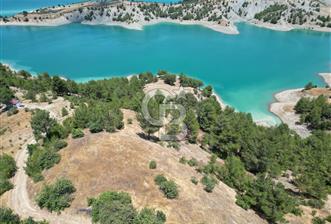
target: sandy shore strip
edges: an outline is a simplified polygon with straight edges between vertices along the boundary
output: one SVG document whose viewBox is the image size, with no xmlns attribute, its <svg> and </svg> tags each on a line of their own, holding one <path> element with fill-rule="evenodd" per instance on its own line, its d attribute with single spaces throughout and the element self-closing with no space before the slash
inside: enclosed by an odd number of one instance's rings
<svg viewBox="0 0 331 224">
<path fill-rule="evenodd" d="M 48 22 L 42 21 L 44 22 L 31 22 L 33 21 L 25 22 L 9 22 L 3 23 L 5 22 L 0 21 L 0 26 L 33 26 L 48 27 L 46 26 L 52 27 L 64 25 L 72 23 L 64 18 L 66 17 L 58 17 L 60 18 L 50 19 L 46 21 Z"/>
<path fill-rule="evenodd" d="M 319 76 L 321 76 L 325 82 L 330 88 L 331 86 L 331 73 L 319 73 Z"/>
<path fill-rule="evenodd" d="M 281 31 L 286 32 L 297 29 L 298 30 L 308 30 L 322 32 L 331 32 L 331 29 L 327 27 L 313 26 L 314 25 L 305 24 L 301 25 L 285 24 L 274 24 L 262 22 L 258 20 L 254 19 L 245 21 L 246 22 L 249 24 L 259 27 L 273 30 L 277 31 Z"/>
<path fill-rule="evenodd" d="M 309 136 L 310 132 L 305 125 L 298 125 L 297 123 L 300 119 L 300 115 L 296 114 L 293 108 L 300 99 L 302 96 L 302 88 L 298 88 L 300 89 L 292 89 L 283 91 L 278 93 L 274 95 L 276 102 L 272 103 L 270 106 L 269 110 L 280 118 L 282 122 L 288 125 L 290 129 L 294 130 L 298 135 L 304 138 Z"/>
<path fill-rule="evenodd" d="M 204 21 L 189 21 L 173 20 L 168 18 L 166 19 L 156 19 L 149 21 L 141 21 L 134 23 L 119 22 L 111 21 L 107 21 L 99 20 L 90 22 L 86 21 L 81 22 L 81 24 L 90 25 L 100 25 L 115 26 L 119 26 L 127 29 L 136 30 L 143 30 L 144 26 L 154 25 L 162 23 L 172 23 L 182 25 L 197 25 L 205 27 L 220 33 L 236 35 L 240 33 L 235 25 L 223 26 L 219 24 L 214 22 Z M 36 22 L 9 22 L 3 23 L 5 22 L 0 21 L 0 26 L 59 26 L 68 24 L 73 23 L 68 20 L 63 16 L 55 19 L 50 19 L 46 21 Z"/>
<path fill-rule="evenodd" d="M 192 21 L 174 20 L 167 18 L 165 19 L 156 19 L 149 22 L 141 22 L 142 26 L 153 25 L 161 23 L 173 23 L 181 25 L 197 25 L 202 26 L 208 28 L 217 32 L 221 32 L 222 33 L 235 35 L 239 34 L 239 32 L 236 26 L 232 24 L 228 26 L 224 26 L 219 24 L 215 22 L 203 21 Z"/>
</svg>

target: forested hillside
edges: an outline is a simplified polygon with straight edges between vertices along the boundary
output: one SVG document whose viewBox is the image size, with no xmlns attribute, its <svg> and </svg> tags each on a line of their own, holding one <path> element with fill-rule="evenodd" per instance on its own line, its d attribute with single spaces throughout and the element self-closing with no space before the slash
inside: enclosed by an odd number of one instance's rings
<svg viewBox="0 0 331 224">
<path fill-rule="evenodd" d="M 167 142 L 169 147 L 180 149 L 180 144 L 187 142 L 199 144 L 206 150 L 214 154 L 209 163 L 202 166 L 197 167 L 197 171 L 204 175 L 203 183 L 207 192 L 211 192 L 219 179 L 237 191 L 237 204 L 246 209 L 252 209 L 272 223 L 283 221 L 286 213 L 301 214 L 299 205 L 308 205 L 315 208 L 321 208 L 331 190 L 331 134 L 324 131 L 330 122 L 328 104 L 321 98 L 311 101 L 302 100 L 296 108 L 299 112 L 303 111 L 303 122 L 308 123 L 308 118 L 314 109 L 316 104 L 323 106 L 322 121 L 316 122 L 309 120 L 309 124 L 316 129 L 309 138 L 302 139 L 284 124 L 274 127 L 266 127 L 258 126 L 253 120 L 251 114 L 236 112 L 231 108 L 222 109 L 215 96 L 211 94 L 213 90 L 210 86 L 203 88 L 203 82 L 182 75 L 178 78 L 182 86 L 188 86 L 194 88 L 196 93 L 186 93 L 180 97 L 169 98 L 155 97 L 148 106 L 152 116 L 157 116 L 158 107 L 164 100 L 182 105 L 187 112 L 184 122 L 188 129 L 188 134 L 184 140 L 175 138 Z M 1 103 L 8 104 L 14 93 L 10 87 L 17 87 L 25 92 L 24 97 L 33 101 L 41 94 L 52 93 L 52 98 L 62 96 L 71 102 L 71 106 L 75 111 L 73 116 L 64 120 L 62 124 L 55 122 L 46 111 L 35 111 L 31 123 L 36 139 L 43 139 L 42 144 L 30 145 L 29 150 L 29 158 L 27 163 L 26 172 L 36 181 L 42 180 L 42 170 L 50 168 L 60 160 L 58 151 L 66 145 L 65 140 L 69 134 L 76 135 L 82 134 L 82 129 L 89 129 L 91 133 L 104 131 L 113 132 L 123 128 L 123 116 L 120 109 L 124 108 L 136 111 L 142 128 L 150 141 L 162 142 L 154 133 L 163 127 L 148 123 L 144 118 L 141 109 L 141 103 L 144 96 L 143 87 L 148 83 L 152 83 L 160 79 L 171 85 L 175 85 L 176 77 L 164 71 L 159 72 L 158 77 L 148 72 L 129 78 L 114 78 L 83 83 L 78 83 L 55 76 L 44 74 L 33 77 L 28 73 L 23 71 L 17 73 L 0 64 Z M 291 173 L 289 181 L 297 190 L 286 189 L 277 179 Z M 175 135 L 179 133 L 180 127 L 170 124 L 166 129 L 169 134 Z M 92 206 L 99 206 L 98 200 L 103 201 L 102 197 L 91 201 Z M 225 165 L 221 165 L 215 161 L 217 157 L 225 159 Z M 100 220 L 98 216 L 94 214 L 93 219 Z M 198 138 L 198 132 L 203 133 L 201 138 Z M 170 112 L 174 118 L 176 113 Z M 113 197 L 111 192 L 109 197 Z"/>
</svg>

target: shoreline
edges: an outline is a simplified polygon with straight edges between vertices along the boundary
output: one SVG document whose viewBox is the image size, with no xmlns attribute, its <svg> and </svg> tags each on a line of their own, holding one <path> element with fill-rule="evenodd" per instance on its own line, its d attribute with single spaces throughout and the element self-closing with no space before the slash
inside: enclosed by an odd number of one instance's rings
<svg viewBox="0 0 331 224">
<path fill-rule="evenodd" d="M 200 26 L 210 29 L 214 31 L 229 35 L 239 35 L 240 33 L 237 26 L 233 22 L 228 26 L 223 26 L 217 23 L 202 20 L 198 21 L 194 20 L 176 20 L 168 18 L 159 18 L 147 22 L 143 21 L 132 23 L 110 21 L 98 21 L 90 22 L 84 21 L 78 23 L 85 25 L 90 25 L 95 26 L 99 25 L 112 26 L 116 26 L 131 30 L 142 31 L 144 30 L 144 27 L 156 25 L 164 23 L 164 24 L 168 23 L 170 24 Z M 295 30 L 309 31 L 331 33 L 331 28 L 306 25 L 273 24 L 266 23 L 255 20 L 240 20 L 235 23 L 245 23 L 249 25 L 280 32 L 287 32 Z M 13 26 L 25 26 L 48 27 L 53 27 L 67 25 L 75 23 L 71 21 L 67 20 L 63 17 L 61 17 L 45 22 L 10 22 L 4 23 L 0 20 L 0 27 Z"/>
<path fill-rule="evenodd" d="M 299 88 L 297 89 L 290 89 L 286 90 L 276 93 L 273 95 L 274 99 L 274 103 L 273 101 L 269 106 L 269 111 L 276 115 L 282 122 L 282 123 L 287 124 L 289 128 L 295 131 L 300 137 L 305 138 L 309 136 L 310 132 L 305 125 L 298 125 L 297 122 L 300 121 L 300 115 L 296 114 L 294 110 L 293 109 L 294 107 L 301 97 L 301 93 L 303 89 L 304 88 Z"/>
<path fill-rule="evenodd" d="M 205 28 L 210 29 L 217 32 L 229 35 L 239 35 L 240 33 L 237 26 L 234 24 L 227 26 L 223 26 L 214 22 L 205 21 L 179 20 L 173 20 L 168 18 L 166 19 L 157 19 L 147 22 L 125 23 L 127 22 L 101 22 L 103 21 L 95 22 L 87 22 L 84 21 L 79 24 L 96 26 L 100 25 L 109 26 L 116 26 L 131 30 L 143 31 L 145 26 L 151 26 L 161 24 L 173 24 L 182 25 L 201 26 Z M 287 32 L 295 30 L 320 32 L 331 33 L 331 28 L 312 26 L 307 26 L 303 25 L 299 26 L 295 26 L 286 24 L 272 24 L 260 22 L 253 21 L 247 20 L 249 21 L 239 21 L 236 23 L 245 23 L 249 25 L 280 32 Z M 0 22 L 0 27 L 13 26 L 25 26 L 48 27 L 54 27 L 72 24 L 75 22 L 68 21 L 61 17 L 48 22 L 31 22 L 27 23 L 17 22 L 10 22 L 6 23 Z"/>
<path fill-rule="evenodd" d="M 321 78 L 322 76 L 322 78 L 327 85 L 331 88 L 331 73 L 320 73 L 318 74 Z"/>
<path fill-rule="evenodd" d="M 155 19 L 147 22 L 143 21 L 132 23 L 108 21 L 100 21 L 88 22 L 86 21 L 80 22 L 80 24 L 98 26 L 96 25 L 114 26 L 118 26 L 127 29 L 140 31 L 144 30 L 144 26 L 151 26 L 164 23 L 168 23 L 182 25 L 195 25 L 204 27 L 212 30 L 218 32 L 230 35 L 238 35 L 239 33 L 238 29 L 236 25 L 223 26 L 214 22 L 205 21 L 181 20 L 175 20 L 167 18 L 166 19 Z M 48 27 L 53 27 L 72 24 L 74 22 L 66 20 L 64 17 L 60 17 L 46 22 L 8 22 L 6 23 L 0 22 L 0 26 L 27 26 Z"/>
<path fill-rule="evenodd" d="M 300 120 L 300 116 L 296 114 L 293 109 L 296 104 L 304 94 L 302 92 L 303 88 L 299 88 L 297 89 L 289 89 L 278 92 L 273 95 L 274 101 L 269 104 L 269 111 L 276 115 L 282 122 L 288 125 L 290 129 L 294 130 L 297 133 L 302 137 L 308 137 L 310 134 L 310 132 L 305 125 L 295 124 Z M 317 73 L 324 81 L 331 88 L 331 73 Z"/>
<path fill-rule="evenodd" d="M 326 27 L 322 27 L 309 25 L 303 25 L 283 24 L 274 24 L 262 22 L 258 20 L 255 19 L 251 20 L 243 21 L 251 25 L 258 27 L 272 30 L 277 31 L 283 32 L 287 32 L 295 30 L 309 31 L 322 32 L 331 33 L 331 29 Z"/>
</svg>

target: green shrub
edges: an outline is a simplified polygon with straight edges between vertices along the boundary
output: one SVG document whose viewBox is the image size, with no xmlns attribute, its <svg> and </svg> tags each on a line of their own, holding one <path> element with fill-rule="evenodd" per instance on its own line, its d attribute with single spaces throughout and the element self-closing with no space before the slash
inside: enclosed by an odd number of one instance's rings
<svg viewBox="0 0 331 224">
<path fill-rule="evenodd" d="M 159 187 L 159 188 L 164 194 L 168 199 L 173 199 L 177 197 L 178 195 L 178 191 L 177 186 L 174 181 L 168 180 L 167 179 L 167 178 L 162 175 L 157 175 L 154 180 L 155 182 Z"/>
<path fill-rule="evenodd" d="M 167 181 L 166 177 L 165 177 L 162 175 L 157 175 L 154 180 L 157 185 L 159 185 L 164 182 Z"/>
<path fill-rule="evenodd" d="M 153 160 L 149 162 L 149 168 L 152 169 L 156 169 L 157 165 L 156 161 Z"/>
<path fill-rule="evenodd" d="M 54 211 L 59 212 L 70 206 L 71 202 L 73 199 L 72 195 L 76 190 L 70 180 L 64 179 L 59 179 L 53 184 L 49 185 L 45 185 L 39 194 L 37 195 L 36 200 L 37 203 L 40 208 L 46 208 L 50 211 Z"/>
<path fill-rule="evenodd" d="M 196 185 L 198 184 L 198 181 L 196 177 L 191 177 L 191 182 Z"/>
<path fill-rule="evenodd" d="M 58 123 L 54 123 L 50 129 L 46 136 L 47 140 L 62 139 L 64 139 L 68 137 L 69 133 L 67 129 L 62 125 Z"/>
<path fill-rule="evenodd" d="M 48 99 L 45 93 L 41 93 L 39 100 L 41 102 L 47 102 L 48 100 Z"/>
<path fill-rule="evenodd" d="M 188 77 L 184 75 L 180 75 L 180 82 L 181 86 L 185 87 L 189 87 L 196 88 L 203 86 L 203 82 L 199 80 Z"/>
<path fill-rule="evenodd" d="M 112 224 L 110 223 L 123 224 L 133 224 L 136 214 L 136 212 L 132 204 L 131 198 L 129 194 L 124 192 L 105 192 L 96 198 L 88 199 L 88 205 L 92 207 L 92 219 L 93 223 L 107 223 Z"/>
<path fill-rule="evenodd" d="M 218 182 L 214 177 L 208 176 L 205 175 L 201 180 L 201 182 L 204 186 L 204 190 L 207 192 L 211 193 Z"/>
<path fill-rule="evenodd" d="M 312 224 L 326 224 L 326 221 L 318 217 L 314 217 L 312 220 Z"/>
<path fill-rule="evenodd" d="M 61 158 L 59 154 L 52 149 L 48 148 L 43 148 L 37 147 L 32 150 L 32 152 L 28 159 L 25 170 L 26 172 L 33 180 L 35 182 L 41 181 L 43 179 L 42 172 L 43 170 L 48 169 L 52 167 L 59 162 Z"/>
<path fill-rule="evenodd" d="M 72 132 L 72 138 L 79 138 L 84 137 L 84 133 L 82 129 L 78 128 L 77 129 L 73 129 Z"/>
<path fill-rule="evenodd" d="M 325 219 L 326 221 L 331 222 L 331 215 L 328 215 Z"/>
<path fill-rule="evenodd" d="M 11 190 L 13 188 L 13 184 L 9 182 L 9 180 L 2 177 L 0 177 L 0 196 L 7 191 Z"/>
<path fill-rule="evenodd" d="M 170 180 L 171 181 L 166 181 L 161 183 L 159 186 L 160 190 L 163 191 L 163 192 L 168 199 L 173 199 L 178 197 L 178 191 L 176 183 L 174 181 Z"/>
<path fill-rule="evenodd" d="M 313 208 L 320 209 L 324 206 L 324 204 L 323 200 L 317 199 L 310 199 L 307 201 L 307 205 Z"/>
<path fill-rule="evenodd" d="M 64 117 L 68 115 L 69 114 L 68 110 L 64 107 L 63 106 L 61 113 L 62 113 L 62 117 Z"/>
<path fill-rule="evenodd" d="M 9 128 L 4 127 L 0 127 L 0 136 L 4 134 L 5 134 L 8 129 Z"/>
<path fill-rule="evenodd" d="M 205 97 L 210 97 L 212 95 L 213 91 L 213 90 L 212 86 L 209 85 L 205 87 L 202 91 L 202 95 Z"/>
<path fill-rule="evenodd" d="M 315 85 L 311 82 L 310 82 L 306 84 L 304 88 L 305 90 L 309 90 L 317 87 L 317 85 Z"/>
<path fill-rule="evenodd" d="M 180 144 L 176 141 L 168 141 L 167 144 L 168 142 L 167 147 L 170 148 L 175 148 L 173 149 L 179 150 L 180 148 Z"/>
<path fill-rule="evenodd" d="M 197 166 L 198 165 L 198 161 L 194 158 L 192 158 L 187 162 L 189 166 L 194 167 L 192 166 Z"/>
<path fill-rule="evenodd" d="M 0 177 L 7 178 L 5 179 L 10 178 L 14 176 L 17 169 L 16 166 L 15 160 L 11 156 L 7 154 L 2 154 L 4 155 L 0 155 Z"/>
<path fill-rule="evenodd" d="M 15 107 L 10 108 L 7 112 L 7 116 L 11 116 L 18 113 L 19 112 L 17 108 Z"/>
<path fill-rule="evenodd" d="M 182 156 L 179 161 L 181 164 L 186 164 L 187 162 L 186 158 L 183 156 Z"/>
<path fill-rule="evenodd" d="M 0 196 L 7 191 L 13 188 L 13 184 L 8 179 L 14 176 L 17 169 L 16 166 L 15 160 L 10 155 L 4 154 L 2 155 L 0 155 Z"/>
<path fill-rule="evenodd" d="M 43 137 L 49 136 L 52 128 L 56 123 L 56 121 L 52 118 L 50 116 L 48 111 L 37 109 L 33 114 L 31 121 L 31 126 L 33 130 L 34 136 L 35 134 L 36 139 L 39 139 Z"/>
<path fill-rule="evenodd" d="M 160 220 L 160 222 L 165 223 L 166 221 L 166 215 L 161 211 L 157 211 L 156 214 L 158 220 Z"/>
<path fill-rule="evenodd" d="M 3 224 L 20 224 L 20 219 L 18 215 L 14 214 L 12 210 L 8 208 L 6 208 L 0 207 L 0 223 Z"/>
<path fill-rule="evenodd" d="M 53 143 L 53 147 L 55 151 L 59 151 L 59 150 L 64 148 L 69 144 L 64 140 L 57 140 Z"/>
<path fill-rule="evenodd" d="M 167 74 L 160 76 L 161 80 L 162 78 L 166 84 L 170 85 L 174 85 L 176 81 L 176 75 Z"/>
<path fill-rule="evenodd" d="M 103 131 L 103 124 L 101 122 L 95 121 L 97 122 L 92 122 L 88 125 L 90 126 L 88 127 L 91 133 L 97 133 Z"/>
<path fill-rule="evenodd" d="M 165 215 L 164 213 L 160 211 L 156 211 L 152 209 L 146 208 L 144 208 L 137 214 L 133 222 L 133 224 L 161 224 L 165 223 L 166 219 Z"/>
<path fill-rule="evenodd" d="M 34 221 L 33 218 L 29 217 L 28 219 L 22 221 L 21 224 L 48 224 L 48 222 L 44 220 L 45 221 Z"/>
</svg>

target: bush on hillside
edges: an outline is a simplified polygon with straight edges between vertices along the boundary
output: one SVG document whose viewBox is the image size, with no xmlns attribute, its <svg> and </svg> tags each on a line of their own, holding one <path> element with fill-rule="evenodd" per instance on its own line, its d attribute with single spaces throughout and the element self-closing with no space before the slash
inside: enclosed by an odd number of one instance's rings
<svg viewBox="0 0 331 224">
<path fill-rule="evenodd" d="M 175 182 L 171 180 L 167 180 L 167 178 L 162 175 L 157 175 L 155 178 L 155 182 L 159 187 L 159 188 L 164 194 L 168 199 L 173 199 L 178 197 L 178 188 Z"/>
<path fill-rule="evenodd" d="M 157 166 L 156 161 L 152 160 L 151 162 L 150 160 L 149 167 L 151 169 L 156 169 Z"/>
<path fill-rule="evenodd" d="M 79 138 L 84 137 L 84 133 L 82 129 L 78 128 L 77 129 L 73 129 L 72 132 L 72 138 Z"/>
<path fill-rule="evenodd" d="M 70 206 L 72 199 L 73 201 L 73 197 L 72 195 L 76 190 L 70 180 L 64 179 L 58 179 L 54 184 L 46 185 L 43 188 L 39 194 L 37 195 L 36 200 L 37 203 L 40 208 L 46 208 L 50 211 L 54 211 L 59 212 Z"/>
</svg>

